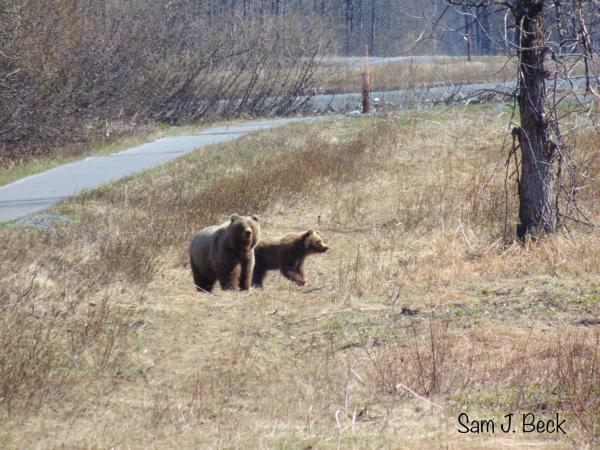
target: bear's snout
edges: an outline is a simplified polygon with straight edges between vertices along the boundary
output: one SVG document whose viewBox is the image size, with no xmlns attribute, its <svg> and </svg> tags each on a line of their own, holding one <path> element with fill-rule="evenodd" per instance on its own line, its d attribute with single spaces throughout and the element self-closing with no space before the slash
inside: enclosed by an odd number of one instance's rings
<svg viewBox="0 0 600 450">
<path fill-rule="evenodd" d="M 319 252 L 327 252 L 329 248 L 327 245 L 322 245 L 319 250 Z"/>
<path fill-rule="evenodd" d="M 250 239 L 252 236 L 252 232 L 249 230 L 245 230 L 243 235 L 246 240 L 250 240 Z"/>
</svg>

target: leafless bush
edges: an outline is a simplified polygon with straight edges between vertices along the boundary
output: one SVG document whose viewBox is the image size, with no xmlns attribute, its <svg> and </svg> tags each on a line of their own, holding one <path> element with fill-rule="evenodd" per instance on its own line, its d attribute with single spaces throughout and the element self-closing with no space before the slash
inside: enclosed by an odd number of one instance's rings
<svg viewBox="0 0 600 450">
<path fill-rule="evenodd" d="M 127 2 L 83 0 L 48 4 L 39 0 L 28 0 L 21 2 L 0 2 L 1 51 L 0 58 L 0 159 L 22 159 L 34 154 L 50 153 L 55 146 L 97 135 L 110 135 L 112 121 L 137 123 L 147 120 L 174 122 L 197 120 L 209 116 L 232 117 L 243 115 L 290 113 L 300 107 L 297 96 L 310 92 L 314 68 L 326 43 L 318 23 L 297 17 L 255 19 L 225 15 L 217 21 L 209 20 L 193 1 L 151 2 L 132 0 Z M 308 40 L 298 37 L 309 32 L 313 38 Z"/>
<path fill-rule="evenodd" d="M 123 330 L 124 317 L 106 298 L 96 301 L 75 297 L 67 293 L 44 286 L 44 280 L 38 279 L 38 274 L 23 273 L 0 280 L 0 398 L 0 405 L 11 411 L 15 402 L 22 408 L 37 405 L 47 399 L 57 399 L 66 391 L 78 373 L 89 371 L 98 373 L 114 366 L 120 358 L 119 345 Z M 3 262 L 0 266 L 4 272 L 8 265 Z"/>
</svg>

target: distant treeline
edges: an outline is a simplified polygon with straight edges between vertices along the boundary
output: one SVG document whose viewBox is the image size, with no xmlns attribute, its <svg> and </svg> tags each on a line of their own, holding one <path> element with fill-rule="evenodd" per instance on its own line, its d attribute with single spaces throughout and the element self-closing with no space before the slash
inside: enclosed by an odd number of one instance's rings
<svg viewBox="0 0 600 450">
<path fill-rule="evenodd" d="M 369 45 L 371 53 L 382 56 L 397 55 L 405 52 L 427 54 L 465 55 L 469 50 L 472 54 L 489 55 L 503 52 L 517 41 L 512 15 L 508 14 L 502 3 L 490 0 L 472 1 L 444 0 L 205 0 L 198 3 L 206 16 L 218 21 L 220 17 L 236 14 L 245 17 L 280 17 L 292 14 L 300 14 L 304 17 L 316 17 L 324 23 L 334 42 L 329 51 L 342 55 L 363 55 L 365 50 L 365 43 Z M 587 24 L 596 48 L 600 47 L 600 9 L 597 2 L 583 0 L 582 3 Z M 548 4 L 548 29 L 552 28 L 556 22 L 562 22 L 561 27 L 570 27 L 568 21 L 562 20 L 571 6 L 558 0 L 545 0 Z M 556 28 L 552 32 L 551 40 L 559 43 L 566 33 Z"/>
<path fill-rule="evenodd" d="M 472 17 L 460 10 L 450 7 L 442 0 L 206 0 L 200 2 L 206 16 L 218 21 L 221 16 L 235 14 L 248 17 L 278 17 L 299 13 L 306 17 L 315 17 L 323 21 L 333 40 L 331 51 L 343 55 L 363 55 L 365 50 L 365 43 L 369 45 L 371 53 L 383 56 L 407 52 L 447 54 L 465 54 L 467 49 L 466 38 L 470 37 L 473 52 L 479 54 L 492 54 L 496 52 L 487 30 L 495 34 L 501 33 L 504 23 L 497 18 L 492 19 L 493 7 L 478 8 Z M 443 20 L 438 21 L 440 14 Z"/>
</svg>

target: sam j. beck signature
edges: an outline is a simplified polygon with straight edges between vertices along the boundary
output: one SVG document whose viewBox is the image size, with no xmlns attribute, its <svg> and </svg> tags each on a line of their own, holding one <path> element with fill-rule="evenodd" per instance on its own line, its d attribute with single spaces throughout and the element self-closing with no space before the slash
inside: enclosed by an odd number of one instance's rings
<svg viewBox="0 0 600 450">
<path fill-rule="evenodd" d="M 547 433 L 566 434 L 564 427 L 565 419 L 561 420 L 558 413 L 552 419 L 542 418 L 538 418 L 532 413 L 524 413 L 519 417 L 515 417 L 515 414 L 511 413 L 504 416 L 503 420 L 483 419 L 471 420 L 465 412 L 458 415 L 458 433 L 471 433 L 475 434 L 488 433 L 492 434 L 498 432 L 508 433 L 520 431 L 524 433 Z M 520 428 L 516 427 L 520 424 Z"/>
</svg>

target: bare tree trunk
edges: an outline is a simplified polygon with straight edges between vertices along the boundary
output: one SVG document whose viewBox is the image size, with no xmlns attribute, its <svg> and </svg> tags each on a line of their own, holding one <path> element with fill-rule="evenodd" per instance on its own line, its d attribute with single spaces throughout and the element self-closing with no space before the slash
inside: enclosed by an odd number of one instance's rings
<svg viewBox="0 0 600 450">
<path fill-rule="evenodd" d="M 467 47 L 467 59 L 470 63 L 472 59 L 471 56 L 472 52 L 471 47 L 471 31 L 469 27 L 467 30 L 466 38 L 465 36 Z"/>
<path fill-rule="evenodd" d="M 487 55 L 491 55 L 491 45 L 492 43 L 489 34 L 492 32 L 490 26 L 491 23 L 490 18 L 490 6 L 483 6 L 481 9 L 480 19 L 481 35 L 482 35 L 481 50 L 482 54 Z"/>
<path fill-rule="evenodd" d="M 375 53 L 374 41 L 375 39 L 375 30 L 376 8 L 376 0 L 372 0 L 371 3 L 371 15 L 370 19 L 369 42 L 369 47 L 371 51 L 371 55 Z"/>
<path fill-rule="evenodd" d="M 519 223 L 517 227 L 517 237 L 522 238 L 529 236 L 535 238 L 545 233 L 552 233 L 556 232 L 557 216 L 554 189 L 554 172 L 553 163 L 555 155 L 555 146 L 552 142 L 546 115 L 547 104 L 544 59 L 546 49 L 544 31 L 544 0 L 521 0 L 514 11 L 517 27 L 520 32 L 519 65 L 519 84 L 518 101 L 521 118 L 521 127 L 517 130 L 521 151 L 521 173 L 519 189 Z"/>
<path fill-rule="evenodd" d="M 463 7 L 464 19 L 465 33 L 464 37 L 466 44 L 466 46 L 467 58 L 470 63 L 471 60 L 471 38 L 472 38 L 471 34 L 470 17 L 468 13 L 467 15 L 467 9 Z"/>
<path fill-rule="evenodd" d="M 481 13 L 479 9 L 474 11 L 474 20 L 473 27 L 474 25 L 475 45 L 475 49 L 480 53 L 478 54 L 482 54 L 482 41 L 480 19 Z"/>
<path fill-rule="evenodd" d="M 354 9 L 353 0 L 345 0 L 345 15 L 346 29 L 345 54 L 350 55 L 352 33 L 353 33 Z"/>
</svg>

